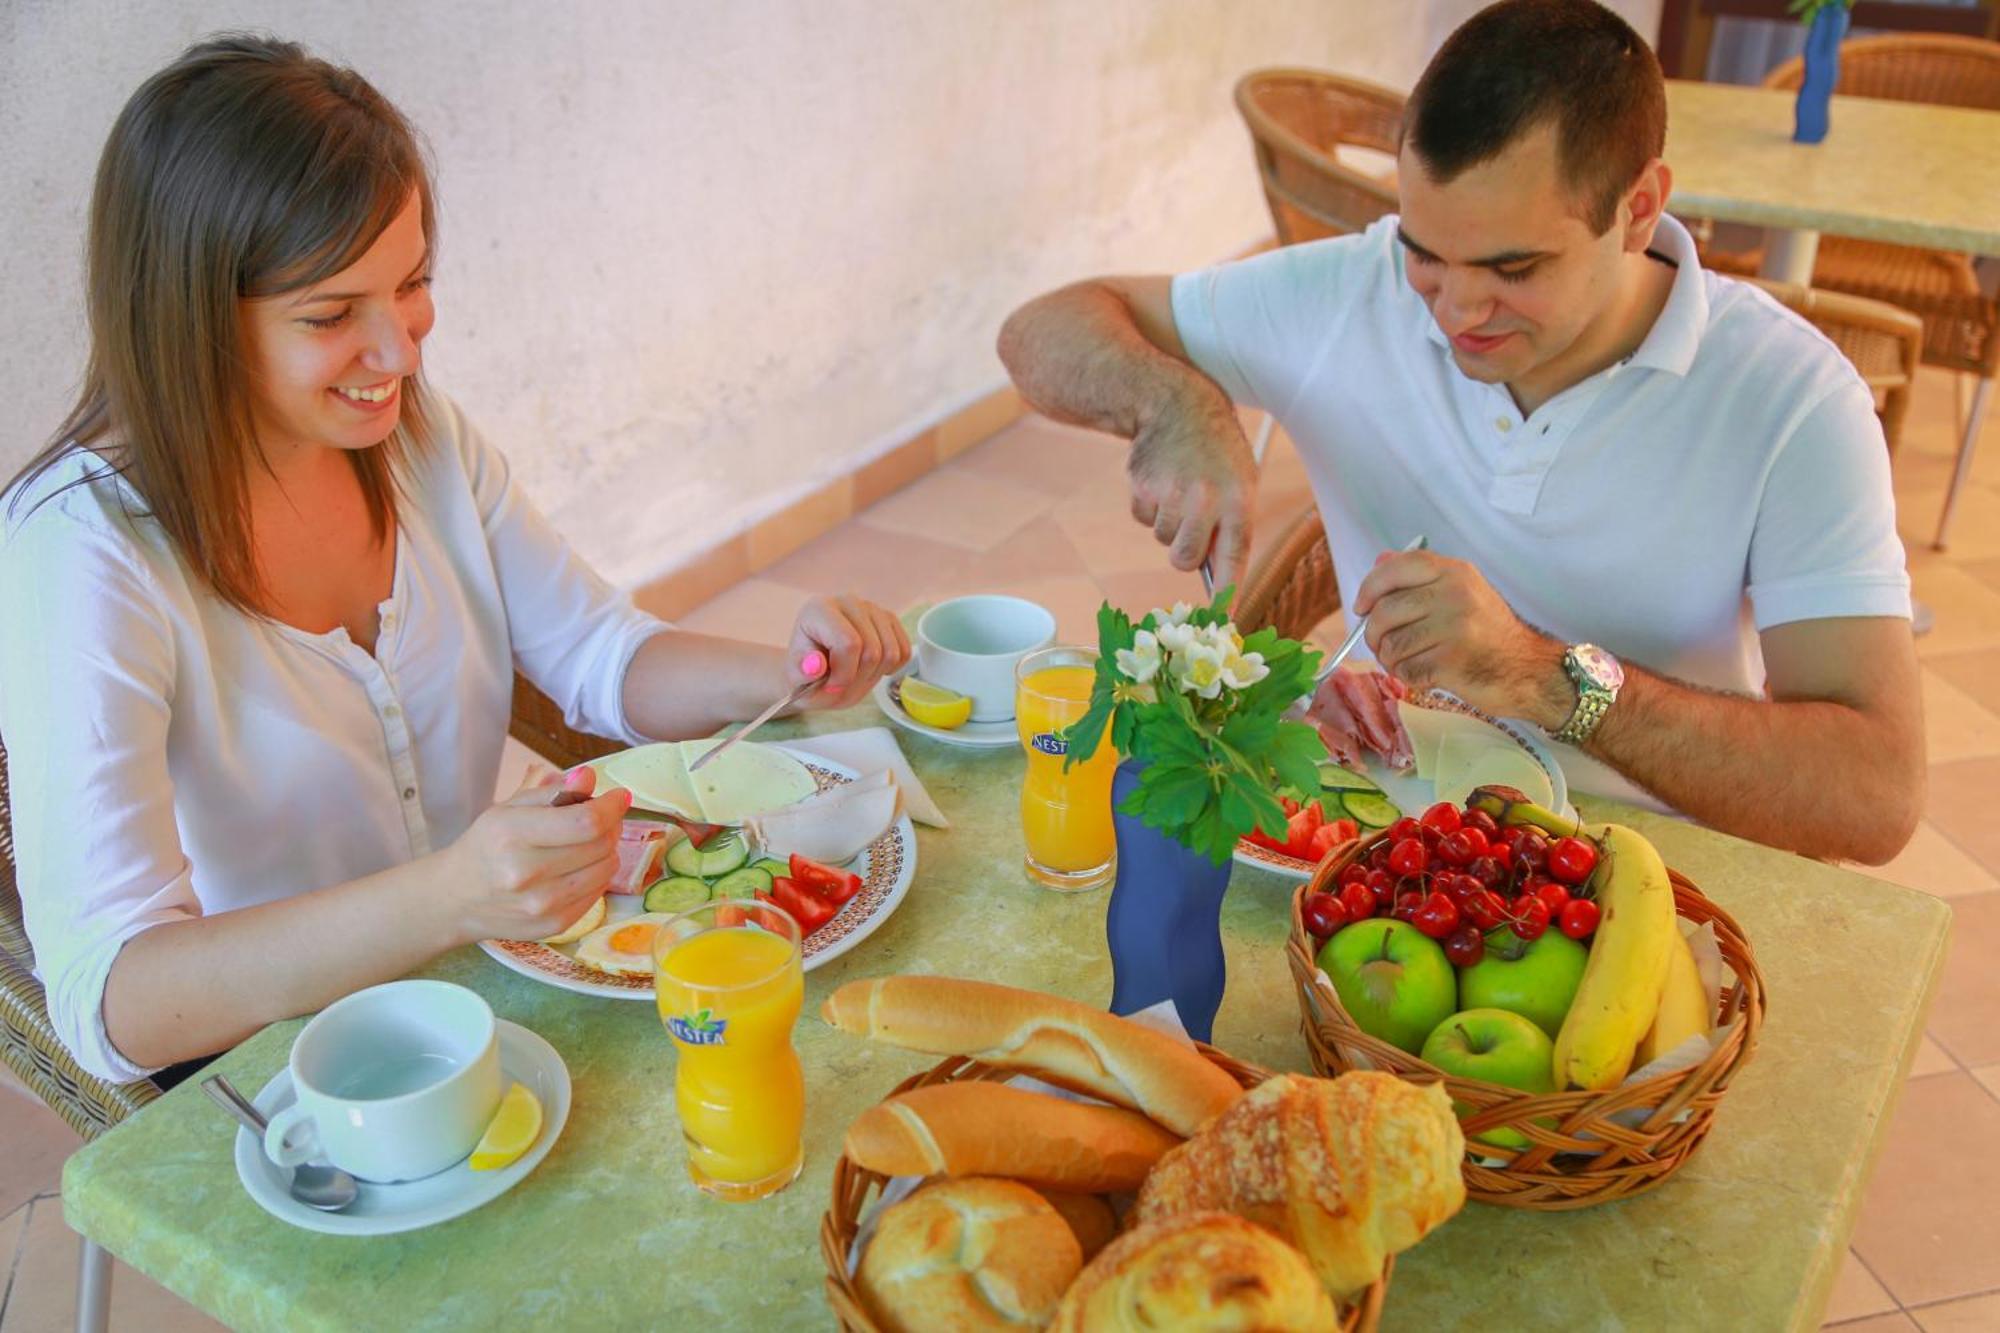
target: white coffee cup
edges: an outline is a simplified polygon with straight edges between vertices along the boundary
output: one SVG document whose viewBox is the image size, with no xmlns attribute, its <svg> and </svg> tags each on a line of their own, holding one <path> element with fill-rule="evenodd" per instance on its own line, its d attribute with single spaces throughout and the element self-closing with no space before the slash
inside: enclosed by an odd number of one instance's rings
<svg viewBox="0 0 2000 1333">
<path fill-rule="evenodd" d="M 1005 722 L 1015 716 L 1015 666 L 1025 654 L 1053 644 L 1057 627 L 1053 614 L 1036 603 L 1012 596 L 985 594 L 955 598 L 936 604 L 921 616 L 916 627 L 915 674 L 924 681 L 972 698 L 972 722 Z"/>
<path fill-rule="evenodd" d="M 264 1145 L 268 1158 L 284 1168 L 322 1159 L 366 1181 L 386 1183 L 418 1179 L 442 1171 L 466 1157 L 481 1138 L 503 1095 L 495 1018 L 485 1000 L 465 987 L 434 980 L 404 980 L 368 988 L 335 1002 L 310 1021 L 295 1040 L 288 1062 L 297 1101 L 270 1118 Z"/>
</svg>

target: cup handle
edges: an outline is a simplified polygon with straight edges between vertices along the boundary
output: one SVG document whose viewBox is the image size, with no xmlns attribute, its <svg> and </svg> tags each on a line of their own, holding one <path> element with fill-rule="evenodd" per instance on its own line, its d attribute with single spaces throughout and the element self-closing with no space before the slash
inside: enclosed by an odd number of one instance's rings
<svg viewBox="0 0 2000 1333">
<path fill-rule="evenodd" d="M 281 1167 L 296 1167 L 304 1164 L 319 1154 L 318 1133 L 310 1113 L 300 1104 L 295 1102 L 270 1118 L 264 1137 L 264 1149 L 269 1160 Z M 287 1141 L 293 1130 L 304 1128 L 305 1144 L 295 1145 Z"/>
</svg>

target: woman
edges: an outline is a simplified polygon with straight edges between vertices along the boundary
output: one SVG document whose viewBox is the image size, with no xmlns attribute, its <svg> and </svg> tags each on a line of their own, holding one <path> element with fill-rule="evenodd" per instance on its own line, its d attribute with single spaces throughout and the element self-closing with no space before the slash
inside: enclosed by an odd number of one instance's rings
<svg viewBox="0 0 2000 1333">
<path fill-rule="evenodd" d="M 572 725 L 629 743 L 703 735 L 789 691 L 808 647 L 825 648 L 832 668 L 808 707 L 848 705 L 909 655 L 901 625 L 881 608 L 845 597 L 807 605 L 786 652 L 676 631 L 636 611 L 575 556 L 511 481 L 506 463 L 450 402 L 423 387 L 419 346 L 433 324 L 434 207 L 426 167 L 408 123 L 360 77 L 275 40 L 230 35 L 198 45 L 136 92 L 113 127 L 95 183 L 88 250 L 92 354 L 81 399 L 50 445 L 13 481 L 0 521 L 0 737 L 6 741 L 23 906 L 56 1029 L 87 1069 L 120 1081 L 226 1048 L 270 1021 L 310 1010 L 479 938 L 539 938 L 563 928 L 605 889 L 629 795 L 617 790 L 558 809 L 544 786 L 492 805 L 516 668 L 562 705 Z M 564 781 L 588 795 L 586 770 Z"/>
</svg>

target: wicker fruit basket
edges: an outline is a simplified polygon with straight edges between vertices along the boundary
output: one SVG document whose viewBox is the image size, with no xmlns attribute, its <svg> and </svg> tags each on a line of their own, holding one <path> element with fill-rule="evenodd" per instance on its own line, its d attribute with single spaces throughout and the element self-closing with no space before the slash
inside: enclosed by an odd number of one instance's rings
<svg viewBox="0 0 2000 1333">
<path fill-rule="evenodd" d="M 859 1229 L 860 1218 L 885 1181 L 883 1175 L 863 1169 L 843 1154 L 833 1170 L 831 1203 L 820 1228 L 821 1248 L 827 1271 L 826 1284 L 828 1300 L 844 1333 L 882 1333 L 881 1326 L 870 1316 L 848 1274 L 847 1258 Z M 901 1082 L 890 1095 L 933 1084 L 968 1079 L 1007 1080 L 1015 1073 L 960 1057 L 950 1057 L 929 1070 Z M 1340 1333 L 1375 1333 L 1395 1260 L 1391 1257 L 1380 1276 L 1354 1303 L 1340 1308 Z M 1236 1060 L 1208 1045 L 1196 1043 L 1202 1054 L 1248 1089 L 1270 1077 L 1269 1071 Z"/>
<path fill-rule="evenodd" d="M 1764 984 L 1752 951 L 1738 924 L 1679 872 L 1669 869 L 1678 915 L 1690 921 L 1712 924 L 1723 960 L 1735 979 L 1722 990 L 1718 1026 L 1725 1036 L 1702 1062 L 1685 1069 L 1599 1092 L 1582 1091 L 1532 1095 L 1494 1083 L 1458 1078 L 1358 1028 L 1329 983 L 1321 979 L 1300 911 L 1307 893 L 1331 888 L 1346 865 L 1366 855 L 1383 834 L 1336 849 L 1294 894 L 1286 954 L 1297 985 L 1310 1061 L 1317 1072 L 1330 1076 L 1353 1069 L 1385 1069 L 1416 1083 L 1443 1082 L 1453 1099 L 1473 1109 L 1462 1121 L 1468 1137 L 1504 1127 L 1530 1140 L 1518 1151 L 1480 1143 L 1463 1164 L 1469 1199 L 1532 1210 L 1574 1210 L 1636 1194 L 1662 1183 L 1690 1157 L 1709 1132 L 1718 1103 L 1754 1050 L 1765 1012 Z"/>
</svg>

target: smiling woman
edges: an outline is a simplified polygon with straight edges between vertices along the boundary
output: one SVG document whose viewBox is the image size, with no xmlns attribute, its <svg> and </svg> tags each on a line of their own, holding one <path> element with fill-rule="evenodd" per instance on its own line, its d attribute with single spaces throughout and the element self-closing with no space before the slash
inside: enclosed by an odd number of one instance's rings
<svg viewBox="0 0 2000 1333">
<path fill-rule="evenodd" d="M 436 243 L 431 177 L 411 125 L 361 77 L 277 39 L 226 35 L 199 44 L 142 86 L 119 115 L 98 165 L 87 246 L 91 358 L 77 406 L 0 502 L 0 698 L 24 916 L 56 1029 L 88 1071 L 119 1081 L 227 1047 L 271 1020 L 304 1012 L 477 939 L 542 939 L 597 907 L 614 869 L 627 794 L 573 774 L 563 809 L 542 786 L 492 804 L 517 670 L 562 706 L 570 726 L 630 743 L 704 735 L 800 685 L 799 659 L 818 649 L 829 663 L 805 707 L 846 705 L 908 656 L 897 619 L 857 598 L 815 599 L 799 614 L 789 652 L 682 633 L 637 610 L 584 563 L 513 482 L 507 463 L 451 401 L 424 386 L 421 348 L 435 321 L 430 278 Z"/>
</svg>

